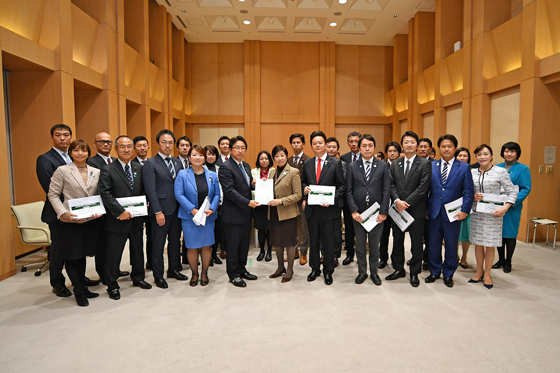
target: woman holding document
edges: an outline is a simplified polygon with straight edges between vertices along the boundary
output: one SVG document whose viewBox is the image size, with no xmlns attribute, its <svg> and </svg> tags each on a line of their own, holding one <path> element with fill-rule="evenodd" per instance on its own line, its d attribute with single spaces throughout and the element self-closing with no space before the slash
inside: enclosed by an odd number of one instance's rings
<svg viewBox="0 0 560 373">
<path fill-rule="evenodd" d="M 270 230 L 267 216 L 268 212 L 268 206 L 262 205 L 253 209 L 254 224 L 254 228 L 257 229 L 258 235 L 258 240 L 260 251 L 256 261 L 262 261 L 263 257 L 267 263 L 272 260 L 271 251 L 272 253 L 272 245 L 270 242 Z M 270 178 L 273 164 L 272 156 L 269 152 L 264 150 L 259 152 L 256 163 L 256 167 L 251 170 L 253 181 L 253 186 L 255 186 L 257 180 L 265 180 Z M 268 247 L 265 256 L 265 242 L 268 242 Z"/>
<path fill-rule="evenodd" d="M 494 285 L 490 274 L 495 254 L 495 247 L 500 246 L 502 241 L 502 230 L 503 216 L 515 203 L 517 196 L 517 192 L 506 170 L 492 165 L 493 152 L 490 146 L 483 144 L 475 149 L 474 153 L 480 166 L 471 170 L 474 186 L 474 197 L 473 212 L 471 220 L 470 242 L 475 245 L 477 268 L 475 276 L 468 283 L 477 283 L 483 281 L 485 287 L 490 290 Z M 505 203 L 500 195 L 501 188 L 506 191 Z"/>
<path fill-rule="evenodd" d="M 216 173 L 202 168 L 206 161 L 207 153 L 204 148 L 199 145 L 194 145 L 188 155 L 191 167 L 180 171 L 175 182 L 175 197 L 180 206 L 178 215 L 182 222 L 183 235 L 185 245 L 188 250 L 187 254 L 192 273 L 190 285 L 197 286 L 199 277 L 198 268 L 198 258 L 200 249 L 202 260 L 202 272 L 200 282 L 201 286 L 206 286 L 209 282 L 207 271 L 210 265 L 212 253 L 211 248 L 215 241 L 214 234 L 214 225 L 217 215 L 216 213 L 220 198 L 220 187 Z M 205 214 L 206 220 L 204 224 L 197 224 L 200 218 L 204 219 L 201 214 Z M 207 205 L 205 209 L 197 217 L 197 214 L 203 205 Z"/>
<path fill-rule="evenodd" d="M 276 145 L 272 151 L 272 156 L 276 162 L 277 168 L 271 172 L 271 177 L 274 181 L 274 199 L 269 204 L 269 210 L 268 215 L 270 222 L 270 242 L 274 247 L 276 253 L 278 264 L 278 268 L 269 278 L 277 278 L 284 274 L 281 282 L 284 283 L 290 281 L 293 275 L 293 266 L 295 258 L 297 239 L 297 217 L 300 213 L 297 202 L 302 199 L 301 181 L 298 169 L 290 166 L 287 162 L 288 158 L 288 151 L 283 145 Z M 288 258 L 288 270 L 284 265 L 284 248 L 286 249 Z"/>
<path fill-rule="evenodd" d="M 102 234 L 102 227 L 96 219 L 102 215 L 96 214 L 81 218 L 71 212 L 69 205 L 70 200 L 97 195 L 100 170 L 87 165 L 86 162 L 91 154 L 88 144 L 83 140 L 75 140 L 69 145 L 68 152 L 73 161 L 72 163 L 58 168 L 52 176 L 49 190 L 48 197 L 60 221 L 59 230 L 50 234 L 57 234 L 59 238 L 55 241 L 60 242 L 55 253 L 59 258 L 64 260 L 67 273 L 74 287 L 74 294 L 78 306 L 89 306 L 88 298 L 95 298 L 100 294 L 89 291 L 85 285 L 84 279 L 86 270 L 86 257 L 95 255 L 98 244 L 97 238 Z M 62 194 L 64 202 L 60 200 Z"/>
</svg>

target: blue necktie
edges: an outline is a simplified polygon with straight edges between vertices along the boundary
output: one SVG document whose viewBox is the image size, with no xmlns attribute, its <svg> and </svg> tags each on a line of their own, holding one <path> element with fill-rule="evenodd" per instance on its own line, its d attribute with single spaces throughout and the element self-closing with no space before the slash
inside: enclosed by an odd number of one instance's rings
<svg viewBox="0 0 560 373">
<path fill-rule="evenodd" d="M 246 173 L 242 164 L 243 163 L 239 163 L 239 166 L 248 186 L 250 185 L 249 179 Z"/>
<path fill-rule="evenodd" d="M 448 169 L 448 163 L 444 161 L 444 163 L 442 173 L 441 175 L 442 185 L 445 185 L 447 177 Z"/>
<path fill-rule="evenodd" d="M 133 180 L 129 164 L 125 165 L 125 172 L 129 183 L 131 188 L 133 188 Z"/>
</svg>

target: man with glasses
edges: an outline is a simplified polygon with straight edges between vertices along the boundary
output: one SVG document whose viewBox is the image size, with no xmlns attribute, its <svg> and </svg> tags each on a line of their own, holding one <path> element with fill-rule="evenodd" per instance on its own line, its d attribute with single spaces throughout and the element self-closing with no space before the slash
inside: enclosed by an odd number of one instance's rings
<svg viewBox="0 0 560 373">
<path fill-rule="evenodd" d="M 247 148 L 246 140 L 242 136 L 232 137 L 230 144 L 230 156 L 228 160 L 224 162 L 219 171 L 219 179 L 223 192 L 222 217 L 225 227 L 225 233 L 227 244 L 227 273 L 231 283 L 237 287 L 246 287 L 245 280 L 257 280 L 256 276 L 247 271 L 246 266 L 251 234 L 251 221 L 252 209 L 260 205 L 251 199 L 252 179 L 250 167 L 243 159 Z"/>
<path fill-rule="evenodd" d="M 95 156 L 88 159 L 87 164 L 98 169 L 101 169 L 105 166 L 115 161 L 117 159 L 109 155 L 111 151 L 113 143 L 111 136 L 108 133 L 102 132 L 95 135 L 94 141 L 94 145 L 97 150 L 97 154 Z"/>
</svg>

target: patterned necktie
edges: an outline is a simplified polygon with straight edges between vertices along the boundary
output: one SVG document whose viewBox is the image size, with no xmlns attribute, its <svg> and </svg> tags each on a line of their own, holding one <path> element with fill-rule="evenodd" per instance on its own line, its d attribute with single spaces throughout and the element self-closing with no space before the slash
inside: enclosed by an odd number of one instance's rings
<svg viewBox="0 0 560 373">
<path fill-rule="evenodd" d="M 405 174 L 405 178 L 407 177 L 410 169 L 410 160 L 408 160 L 406 161 Z"/>
<path fill-rule="evenodd" d="M 110 155 L 107 159 L 107 164 L 110 164 L 112 161 L 111 162 L 111 158 Z"/>
<path fill-rule="evenodd" d="M 351 162 L 356 162 L 357 160 L 357 154 L 353 154 L 353 161 Z"/>
<path fill-rule="evenodd" d="M 441 175 L 442 185 L 445 185 L 447 179 L 448 167 L 448 163 L 444 161 L 443 164 L 443 169 Z"/>
<path fill-rule="evenodd" d="M 170 173 L 173 179 L 175 179 L 175 169 L 173 165 L 170 157 L 166 157 L 165 159 Z"/>
<path fill-rule="evenodd" d="M 246 173 L 242 164 L 243 163 L 239 163 L 239 166 L 242 173 L 246 181 L 247 185 L 250 185 L 249 179 Z"/>
<path fill-rule="evenodd" d="M 321 172 L 321 158 L 318 158 L 317 162 L 316 177 L 316 182 L 319 183 L 320 176 Z"/>
<path fill-rule="evenodd" d="M 371 163 L 370 161 L 366 161 L 365 164 L 365 172 L 366 180 L 369 181 L 371 169 Z"/>
<path fill-rule="evenodd" d="M 129 183 L 131 188 L 133 188 L 133 180 L 129 164 L 125 165 L 125 172 Z"/>
</svg>

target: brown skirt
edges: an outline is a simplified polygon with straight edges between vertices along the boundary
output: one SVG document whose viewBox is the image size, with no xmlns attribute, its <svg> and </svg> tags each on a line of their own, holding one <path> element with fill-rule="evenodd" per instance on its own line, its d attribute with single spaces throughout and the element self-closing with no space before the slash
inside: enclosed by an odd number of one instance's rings
<svg viewBox="0 0 560 373">
<path fill-rule="evenodd" d="M 269 241 L 271 245 L 278 247 L 289 247 L 296 246 L 297 242 L 297 218 L 287 219 L 288 220 L 279 221 L 278 217 L 277 208 L 276 206 L 270 206 L 270 234 Z"/>
</svg>

